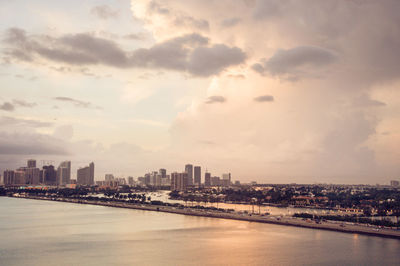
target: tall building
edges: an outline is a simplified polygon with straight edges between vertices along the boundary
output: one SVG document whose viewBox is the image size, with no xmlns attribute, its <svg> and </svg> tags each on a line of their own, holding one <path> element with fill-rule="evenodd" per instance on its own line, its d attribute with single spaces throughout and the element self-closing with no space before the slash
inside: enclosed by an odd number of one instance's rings
<svg viewBox="0 0 400 266">
<path fill-rule="evenodd" d="M 57 169 L 57 184 L 61 185 L 70 184 L 71 176 L 71 162 L 69 161 L 64 161 L 63 163 L 62 161 Z"/>
<path fill-rule="evenodd" d="M 229 187 L 231 184 L 231 174 L 229 173 L 225 173 L 227 174 L 222 174 L 222 180 L 220 181 L 220 185 L 224 187 Z"/>
<path fill-rule="evenodd" d="M 211 186 L 220 186 L 220 177 L 216 176 L 212 177 L 211 178 Z"/>
<path fill-rule="evenodd" d="M 199 186 L 200 188 L 201 182 L 201 167 L 199 166 L 195 166 L 194 169 L 194 185 Z"/>
<path fill-rule="evenodd" d="M 205 181 L 204 183 L 205 187 L 210 187 L 211 185 L 211 173 L 206 172 L 205 175 Z"/>
<path fill-rule="evenodd" d="M 159 169 L 159 173 L 161 176 L 161 178 L 166 178 L 166 172 L 167 174 L 166 169 Z"/>
<path fill-rule="evenodd" d="M 188 183 L 188 176 L 187 172 L 181 173 L 179 173 L 175 172 L 171 174 L 171 190 L 174 191 L 184 191 L 187 189 Z"/>
<path fill-rule="evenodd" d="M 80 185 L 94 185 L 94 164 L 93 162 L 89 164 L 89 166 L 84 167 L 77 170 L 77 184 Z"/>
<path fill-rule="evenodd" d="M 38 185 L 40 182 L 40 169 L 35 167 L 28 167 L 20 169 L 23 170 L 25 173 L 25 180 L 27 184 L 34 185 Z"/>
<path fill-rule="evenodd" d="M 188 185 L 191 185 L 189 186 L 193 185 L 193 165 L 189 164 L 188 164 L 186 165 L 185 166 L 185 172 L 187 173 L 188 179 Z"/>
<path fill-rule="evenodd" d="M 395 180 L 391 180 L 390 183 L 391 186 L 394 187 L 399 187 L 400 183 L 399 181 Z"/>
<path fill-rule="evenodd" d="M 105 174 L 105 181 L 110 181 L 114 180 L 114 178 L 113 174 Z"/>
<path fill-rule="evenodd" d="M 3 176 L 3 184 L 7 186 L 8 185 L 12 185 L 14 184 L 14 180 L 15 172 L 12 170 L 5 170 Z"/>
<path fill-rule="evenodd" d="M 14 171 L 14 185 L 25 185 L 27 184 L 25 176 L 25 171 L 21 170 L 18 170 Z"/>
<path fill-rule="evenodd" d="M 27 162 L 27 167 L 30 168 L 36 168 L 36 160 L 32 159 L 29 159 Z"/>
<path fill-rule="evenodd" d="M 43 166 L 42 170 L 40 170 L 40 183 L 48 185 L 56 185 L 57 183 L 57 173 L 53 165 L 45 165 L 47 166 Z"/>
</svg>

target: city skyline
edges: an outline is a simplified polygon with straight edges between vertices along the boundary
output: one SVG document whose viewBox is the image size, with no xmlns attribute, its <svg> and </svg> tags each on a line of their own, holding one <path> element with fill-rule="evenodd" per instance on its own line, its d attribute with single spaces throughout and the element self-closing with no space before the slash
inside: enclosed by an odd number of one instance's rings
<svg viewBox="0 0 400 266">
<path fill-rule="evenodd" d="M 400 142 L 400 70 L 398 1 L 326 1 L 306 0 L 307 4 L 297 1 L 268 1 L 246 0 L 241 1 L 125 0 L 118 1 L 86 0 L 79 4 L 71 1 L 1 1 L 2 22 L 0 28 L 0 78 L 2 86 L 0 97 L 0 173 L 7 168 L 17 168 L 32 156 L 40 160 L 71 161 L 73 175 L 77 166 L 93 161 L 100 176 L 110 172 L 118 176 L 138 176 L 149 169 L 181 169 L 181 162 L 190 162 L 223 174 L 227 169 L 246 183 L 255 180 L 266 183 L 333 183 L 366 184 L 387 183 L 400 177 L 400 153 L 397 147 Z"/>
</svg>

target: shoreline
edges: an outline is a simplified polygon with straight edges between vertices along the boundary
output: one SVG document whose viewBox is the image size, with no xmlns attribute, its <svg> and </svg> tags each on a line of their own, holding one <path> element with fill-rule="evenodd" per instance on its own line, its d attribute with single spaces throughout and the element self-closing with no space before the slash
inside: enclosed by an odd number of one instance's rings
<svg viewBox="0 0 400 266">
<path fill-rule="evenodd" d="M 329 221 L 320 223 L 316 223 L 313 221 L 290 217 L 250 215 L 234 213 L 210 211 L 211 210 L 201 210 L 186 208 L 181 209 L 174 207 L 131 203 L 115 202 L 108 202 L 88 200 L 65 198 L 51 198 L 32 196 L 13 196 L 10 198 L 17 198 L 39 200 L 54 201 L 79 204 L 84 204 L 118 208 L 124 208 L 140 210 L 161 212 L 184 215 L 234 220 L 272 224 L 279 225 L 300 227 L 304 228 L 325 230 L 346 233 L 357 234 L 381 237 L 396 239 L 400 239 L 400 230 L 396 230 L 383 228 L 378 228 L 371 226 L 342 222 Z"/>
</svg>

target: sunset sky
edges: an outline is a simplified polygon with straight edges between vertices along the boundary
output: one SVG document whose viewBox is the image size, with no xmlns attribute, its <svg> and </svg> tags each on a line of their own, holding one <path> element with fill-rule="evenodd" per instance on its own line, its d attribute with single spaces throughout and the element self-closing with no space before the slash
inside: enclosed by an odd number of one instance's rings
<svg viewBox="0 0 400 266">
<path fill-rule="evenodd" d="M 387 183 L 392 179 L 400 179 L 400 0 L 333 1 L 307 0 L 162 0 L 70 1 L 38 0 L 0 0 L 0 170 L 22 166 L 27 159 L 53 160 L 56 166 L 62 160 L 72 160 L 74 178 L 77 168 L 94 161 L 96 166 L 96 179 L 103 179 L 106 172 L 123 177 L 140 175 L 163 167 L 170 171 L 184 171 L 184 164 L 190 163 L 207 168 L 214 176 L 231 171 L 233 180 L 279 183 Z"/>
</svg>

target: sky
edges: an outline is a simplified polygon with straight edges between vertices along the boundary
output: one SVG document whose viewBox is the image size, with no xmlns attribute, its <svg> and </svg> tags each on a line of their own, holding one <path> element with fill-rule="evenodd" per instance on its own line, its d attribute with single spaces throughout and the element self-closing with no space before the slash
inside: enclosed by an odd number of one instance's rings
<svg viewBox="0 0 400 266">
<path fill-rule="evenodd" d="M 43 161 L 55 163 L 71 159 L 74 177 L 77 168 L 96 162 L 96 180 L 104 179 L 104 174 L 111 173 L 118 177 L 141 176 L 150 171 L 165 168 L 169 171 L 183 171 L 186 163 L 198 165 L 217 176 L 230 171 L 234 180 L 274 183 L 305 183 L 386 184 L 393 179 L 400 179 L 400 0 L 345 0 L 331 1 L 309 0 L 113 0 L 50 1 L 0 0 L 0 171 L 25 165 L 27 159 L 36 158 L 40 167 Z"/>
</svg>

